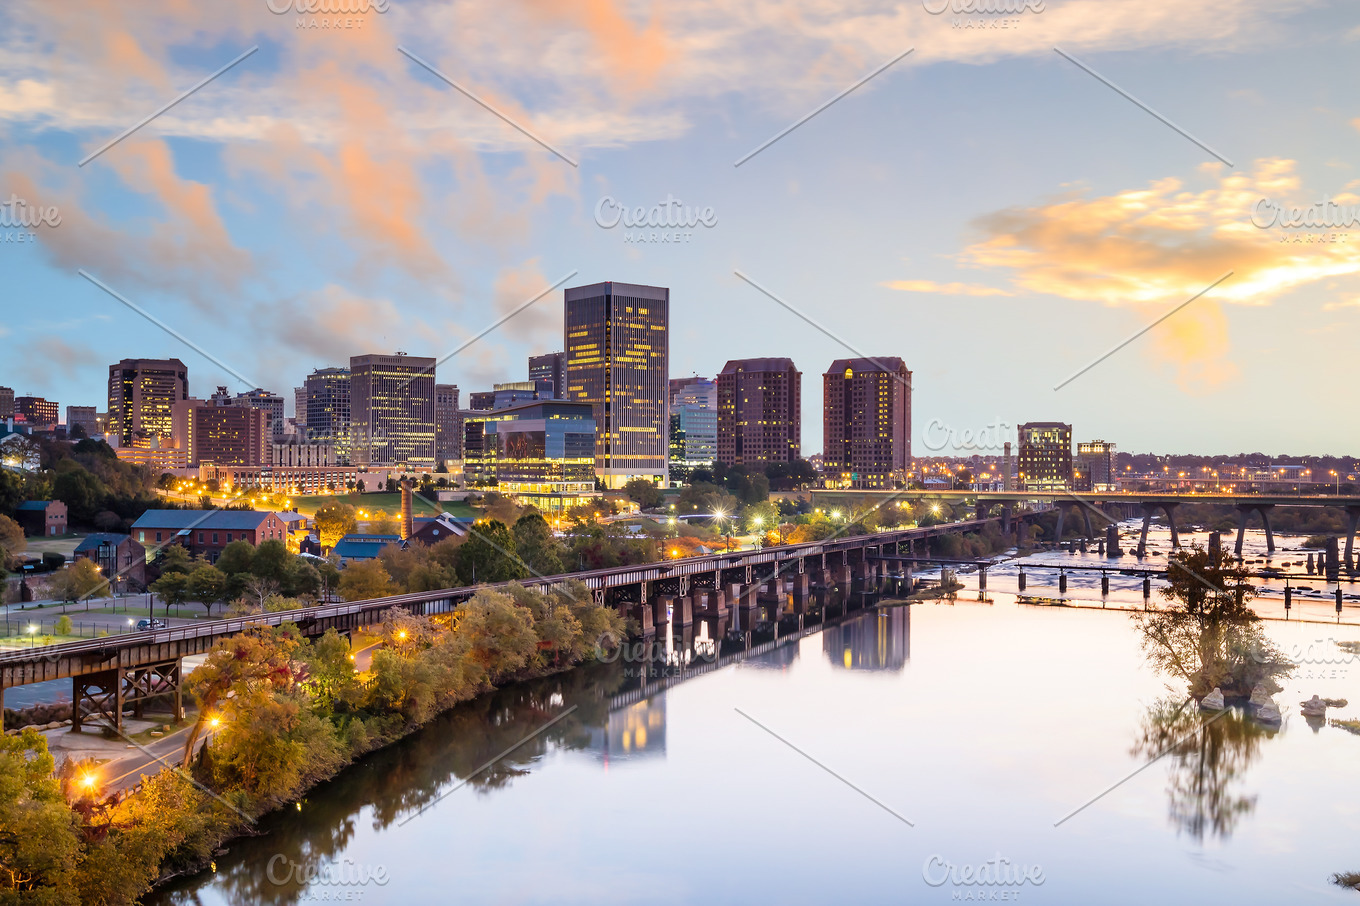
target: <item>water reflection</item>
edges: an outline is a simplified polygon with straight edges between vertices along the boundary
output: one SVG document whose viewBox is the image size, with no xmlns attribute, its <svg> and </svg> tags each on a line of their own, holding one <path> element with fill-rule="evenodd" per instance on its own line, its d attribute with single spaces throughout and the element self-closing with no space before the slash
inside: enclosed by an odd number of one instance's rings
<svg viewBox="0 0 1360 906">
<path fill-rule="evenodd" d="M 895 606 L 881 609 L 876 613 L 844 624 L 829 626 L 823 631 L 823 650 L 832 664 L 849 670 L 900 671 L 906 666 L 910 656 L 910 606 Z"/>
<path fill-rule="evenodd" d="M 1240 820 L 1254 812 L 1257 796 L 1243 792 L 1244 774 L 1259 754 L 1261 742 L 1278 734 L 1257 722 L 1241 709 L 1234 708 L 1217 715 L 1204 715 L 1193 700 L 1164 699 L 1149 708 L 1131 753 L 1145 763 L 1161 756 L 1169 765 L 1167 788 L 1169 822 L 1198 841 L 1208 836 L 1224 839 L 1230 837 Z"/>
<path fill-rule="evenodd" d="M 666 724 L 665 691 L 652 697 L 610 712 L 604 727 L 592 728 L 590 748 L 607 767 L 611 761 L 643 756 L 665 756 Z"/>
</svg>

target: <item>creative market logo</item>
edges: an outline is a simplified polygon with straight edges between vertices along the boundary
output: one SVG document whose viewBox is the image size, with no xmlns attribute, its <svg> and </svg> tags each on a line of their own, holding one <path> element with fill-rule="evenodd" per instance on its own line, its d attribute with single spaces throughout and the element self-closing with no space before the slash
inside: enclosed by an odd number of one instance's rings
<svg viewBox="0 0 1360 906">
<path fill-rule="evenodd" d="M 1305 207 L 1291 206 L 1263 197 L 1253 206 L 1250 220 L 1260 230 L 1280 229 L 1279 241 L 1291 243 L 1333 243 L 1348 241 L 1347 232 L 1360 226 L 1360 205 L 1339 204 L 1331 197 L 1324 197 Z"/>
<path fill-rule="evenodd" d="M 1008 438 L 1015 436 L 1017 426 L 1006 422 L 998 417 L 989 424 L 977 429 L 967 427 L 960 429 L 937 418 L 932 419 L 926 427 L 923 437 L 925 449 L 936 453 L 948 449 L 973 453 L 1002 452 Z"/>
<path fill-rule="evenodd" d="M 7 201 L 0 202 L 0 243 L 23 243 L 36 241 L 38 228 L 57 228 L 61 222 L 60 210 L 55 206 L 42 207 L 31 205 L 24 199 L 12 193 Z"/>
<path fill-rule="evenodd" d="M 276 15 L 285 15 L 291 11 L 296 13 L 295 27 L 299 29 L 318 30 L 342 30 L 362 28 L 365 21 L 364 16 L 370 12 L 381 14 L 389 10 L 389 0 L 265 0 L 267 8 Z"/>
<path fill-rule="evenodd" d="M 1015 864 L 999 853 L 991 860 L 976 864 L 955 864 L 938 854 L 930 855 L 923 865 L 922 875 L 926 885 L 938 889 L 948 884 L 954 888 L 951 899 L 961 901 L 1006 901 L 1018 899 L 1024 886 L 1041 886 L 1045 881 L 1044 871 L 1038 864 L 1032 865 Z"/>
<path fill-rule="evenodd" d="M 1045 11 L 1045 0 L 921 0 L 923 8 L 931 15 L 940 15 L 952 11 L 951 27 L 958 29 L 1010 29 L 1018 27 L 1022 20 L 1020 16 L 1025 13 L 1039 14 Z"/>
<path fill-rule="evenodd" d="M 613 229 L 621 224 L 626 228 L 623 235 L 625 243 L 642 244 L 665 243 L 689 243 L 693 238 L 695 229 L 700 226 L 709 229 L 717 225 L 717 216 L 712 206 L 692 207 L 668 193 L 664 200 L 649 207 L 643 206 L 629 207 L 608 194 L 601 198 L 595 207 L 595 222 L 603 229 Z"/>
<path fill-rule="evenodd" d="M 337 862 L 330 862 L 313 859 L 299 862 L 277 852 L 266 863 L 266 879 L 274 886 L 305 890 L 320 888 L 307 899 L 358 901 L 364 891 L 353 889 L 371 886 L 383 887 L 392 880 L 385 865 L 370 866 L 343 859 Z"/>
</svg>

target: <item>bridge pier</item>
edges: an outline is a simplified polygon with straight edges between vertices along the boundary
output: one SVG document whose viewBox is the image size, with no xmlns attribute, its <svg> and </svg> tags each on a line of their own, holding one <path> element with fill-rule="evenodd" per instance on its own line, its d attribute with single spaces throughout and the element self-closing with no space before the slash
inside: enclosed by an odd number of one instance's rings
<svg viewBox="0 0 1360 906">
<path fill-rule="evenodd" d="M 1269 510 L 1275 505 L 1271 504 L 1241 504 L 1237 506 L 1239 513 L 1239 528 L 1235 548 L 1235 554 L 1240 558 L 1242 554 L 1246 527 L 1249 514 L 1253 511 L 1257 512 L 1261 517 L 1266 534 L 1268 553 L 1273 553 L 1276 549 L 1272 531 L 1269 520 Z"/>
<path fill-rule="evenodd" d="M 1143 515 L 1143 521 L 1137 553 L 1140 558 L 1146 555 L 1146 541 L 1153 514 L 1160 508 L 1167 517 L 1173 549 L 1180 547 L 1179 537 L 1174 512 L 1179 503 L 1172 501 L 1164 502 L 1146 502 L 1141 504 Z"/>
<path fill-rule="evenodd" d="M 1348 571 L 1354 571 L 1355 567 L 1353 557 L 1354 543 L 1358 528 L 1360 528 L 1360 507 L 1353 506 L 1346 508 L 1347 522 L 1345 549 L 1345 563 Z"/>
</svg>

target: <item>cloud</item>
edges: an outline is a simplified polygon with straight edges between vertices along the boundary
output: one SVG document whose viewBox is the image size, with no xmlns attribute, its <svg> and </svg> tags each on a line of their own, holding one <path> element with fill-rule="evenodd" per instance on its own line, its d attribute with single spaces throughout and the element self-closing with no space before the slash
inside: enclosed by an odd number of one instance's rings
<svg viewBox="0 0 1360 906">
<path fill-rule="evenodd" d="M 1292 160 L 1262 159 L 1249 172 L 1229 171 L 1217 164 L 1199 169 L 1206 186 L 1192 191 L 1174 178 L 1104 196 L 1076 192 L 1043 204 L 999 210 L 976 219 L 974 226 L 983 236 L 956 257 L 961 266 L 1008 274 L 1014 290 L 1134 309 L 1149 322 L 1201 292 L 1226 273 L 1232 276 L 1153 330 L 1160 356 L 1175 366 L 1183 387 L 1223 381 L 1236 374 L 1230 363 L 1227 324 L 1219 303 L 1264 306 L 1295 290 L 1332 278 L 1360 273 L 1360 235 L 1323 234 L 1275 227 L 1261 229 L 1252 218 L 1262 198 L 1285 206 L 1307 204 Z"/>
<path fill-rule="evenodd" d="M 1360 296 L 1352 296 L 1348 298 L 1328 302 L 1323 305 L 1323 311 L 1327 312 L 1344 310 L 1353 308 L 1360 309 Z"/>
<path fill-rule="evenodd" d="M 105 364 L 103 359 L 92 347 L 50 335 L 17 344 L 22 365 L 21 371 L 31 386 L 38 387 L 52 383 L 56 376 L 77 376 L 88 369 Z"/>
<path fill-rule="evenodd" d="M 986 285 L 958 283 L 960 282 L 943 283 L 927 280 L 896 280 L 881 283 L 882 286 L 901 291 L 947 295 L 984 296 L 1012 296 L 1016 293 Z"/>
</svg>

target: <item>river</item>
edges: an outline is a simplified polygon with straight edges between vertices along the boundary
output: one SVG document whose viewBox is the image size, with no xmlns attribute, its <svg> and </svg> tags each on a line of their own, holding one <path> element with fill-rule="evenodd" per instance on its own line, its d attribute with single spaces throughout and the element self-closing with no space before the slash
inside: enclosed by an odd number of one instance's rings
<svg viewBox="0 0 1360 906">
<path fill-rule="evenodd" d="M 258 836 L 233 842 L 212 870 L 174 883 L 147 900 L 157 904 L 426 903 L 764 903 L 1012 901 L 1059 904 L 1189 902 L 1278 903 L 1353 902 L 1355 894 L 1328 884 L 1333 871 L 1360 871 L 1360 806 L 1353 785 L 1360 736 L 1302 718 L 1297 703 L 1313 694 L 1355 702 L 1333 716 L 1360 718 L 1360 660 L 1337 647 L 1335 640 L 1360 640 L 1360 626 L 1268 621 L 1269 636 L 1303 662 L 1277 699 L 1286 715 L 1273 731 L 1233 711 L 1209 724 L 1147 665 L 1127 612 L 1023 604 L 999 570 L 982 602 L 973 583 L 952 600 L 867 610 L 693 676 L 641 688 L 639 665 L 622 660 L 499 691 L 459 707 L 406 740 L 371 756 L 289 809 L 261 819 Z M 1141 603 L 1140 584 L 1122 576 L 1110 599 Z M 1089 587 L 1071 587 L 1072 600 L 1099 598 Z M 967 883 L 980 874 L 1001 884 Z"/>
</svg>

